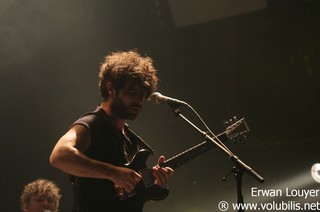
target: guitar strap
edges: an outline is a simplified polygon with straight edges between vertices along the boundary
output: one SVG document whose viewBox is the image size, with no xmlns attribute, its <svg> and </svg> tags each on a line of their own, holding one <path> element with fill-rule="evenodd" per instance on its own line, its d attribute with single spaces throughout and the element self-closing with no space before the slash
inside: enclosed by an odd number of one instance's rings
<svg viewBox="0 0 320 212">
<path fill-rule="evenodd" d="M 150 152 L 151 155 L 154 155 L 154 151 L 141 137 L 137 135 L 130 129 L 128 124 L 126 122 L 125 127 L 126 129 L 128 133 L 129 133 L 133 136 L 137 138 L 136 140 L 139 144 L 141 146 Z"/>
</svg>

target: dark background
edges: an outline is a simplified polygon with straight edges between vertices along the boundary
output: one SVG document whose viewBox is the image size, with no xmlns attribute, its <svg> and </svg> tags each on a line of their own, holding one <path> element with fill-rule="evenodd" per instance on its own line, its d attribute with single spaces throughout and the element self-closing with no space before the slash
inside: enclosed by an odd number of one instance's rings
<svg viewBox="0 0 320 212">
<path fill-rule="evenodd" d="M 216 134 L 223 131 L 222 121 L 234 116 L 245 117 L 251 129 L 246 142 L 236 145 L 228 143 L 228 147 L 250 166 L 266 179 L 262 185 L 246 173 L 243 178 L 243 193 L 245 202 L 271 202 L 265 197 L 252 197 L 250 190 L 254 186 L 261 189 L 300 188 L 320 188 L 311 180 L 310 169 L 314 163 L 320 162 L 318 130 L 319 123 L 320 21 L 320 1 L 269 1 L 265 9 L 182 27 L 176 27 L 168 2 L 147 0 L 129 1 L 103 0 L 42 0 L 2 0 L 0 4 L 0 62 L 1 160 L 1 211 L 18 211 L 20 195 L 24 185 L 38 178 L 47 178 L 56 182 L 62 190 L 61 211 L 71 211 L 72 195 L 67 175 L 49 165 L 48 159 L 52 149 L 59 138 L 79 115 L 95 108 L 101 100 L 98 94 L 97 77 L 99 65 L 105 55 L 113 51 L 134 49 L 153 58 L 160 78 L 159 91 L 163 94 L 184 100 L 194 107 Z M 220 179 L 229 173 L 233 165 L 223 153 L 215 149 L 177 169 L 169 184 L 171 194 L 166 200 L 156 203 L 146 204 L 145 211 L 218 211 L 217 204 L 222 200 L 237 202 L 235 178 L 231 175 L 225 183 Z M 164 154 L 169 158 L 203 141 L 202 137 L 182 120 L 175 117 L 168 106 L 147 103 L 143 112 L 135 122 L 129 122 L 130 126 L 156 150 L 156 155 L 148 160 L 150 166 L 154 165 L 159 155 Z M 188 109 L 182 108 L 182 113 L 203 129 L 199 122 Z M 294 199 L 298 201 L 317 202 L 318 198 Z M 293 199 L 282 197 L 286 202 Z"/>
</svg>

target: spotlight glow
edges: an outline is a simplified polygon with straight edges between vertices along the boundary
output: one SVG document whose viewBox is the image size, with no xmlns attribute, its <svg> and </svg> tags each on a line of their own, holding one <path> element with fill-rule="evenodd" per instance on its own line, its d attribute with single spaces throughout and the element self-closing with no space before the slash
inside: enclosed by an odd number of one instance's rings
<svg viewBox="0 0 320 212">
<path fill-rule="evenodd" d="M 320 163 L 315 163 L 311 168 L 311 174 L 313 178 L 316 182 L 320 183 Z"/>
</svg>

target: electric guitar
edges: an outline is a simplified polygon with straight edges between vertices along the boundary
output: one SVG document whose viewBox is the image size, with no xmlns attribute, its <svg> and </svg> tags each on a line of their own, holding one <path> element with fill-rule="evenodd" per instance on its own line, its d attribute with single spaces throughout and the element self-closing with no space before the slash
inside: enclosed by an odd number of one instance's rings
<svg viewBox="0 0 320 212">
<path fill-rule="evenodd" d="M 137 201 L 139 202 L 135 204 L 141 204 L 141 208 L 145 202 L 150 201 L 156 201 L 165 199 L 169 193 L 169 189 L 161 187 L 155 184 L 155 179 L 153 175 L 153 170 L 146 167 L 146 161 L 150 155 L 149 151 L 145 150 L 140 150 L 134 157 L 131 162 L 125 165 L 126 167 L 134 170 L 140 174 L 142 179 L 135 188 L 135 191 L 129 194 L 121 187 L 114 185 L 115 191 L 115 197 L 122 201 L 132 201 L 129 199 L 134 199 L 135 203 Z M 171 167 L 173 170 L 197 157 L 210 150 L 216 146 L 210 141 L 205 141 L 167 160 L 163 163 L 158 165 L 162 167 Z M 219 140 L 223 142 L 230 141 L 238 143 L 245 139 L 245 134 L 249 132 L 249 128 L 244 118 L 238 120 L 229 120 L 229 125 L 224 132 L 218 135 Z"/>
</svg>

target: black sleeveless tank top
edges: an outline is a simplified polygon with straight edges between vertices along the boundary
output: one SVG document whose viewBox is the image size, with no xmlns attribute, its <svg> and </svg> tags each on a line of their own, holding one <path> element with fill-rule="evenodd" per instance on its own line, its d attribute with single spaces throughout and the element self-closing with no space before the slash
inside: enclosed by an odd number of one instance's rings
<svg viewBox="0 0 320 212">
<path fill-rule="evenodd" d="M 84 154 L 90 158 L 118 166 L 122 166 L 131 161 L 132 157 L 141 149 L 146 149 L 153 153 L 153 150 L 139 137 L 129 129 L 128 125 L 125 126 L 126 136 L 116 127 L 102 108 L 98 107 L 95 111 L 91 112 L 85 114 L 72 124 L 72 126 L 79 124 L 85 126 L 91 134 L 91 144 Z M 113 197 L 115 194 L 113 182 L 108 180 L 91 178 L 86 178 L 74 176 L 69 176 L 73 186 L 74 198 L 74 206 L 73 211 L 82 212 L 116 212 L 123 211 L 121 203 Z M 137 211 L 142 211 L 139 209 L 135 209 L 135 205 L 133 204 L 130 211 L 134 212 Z M 128 208 L 128 204 L 124 207 Z"/>
</svg>

